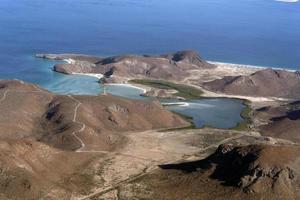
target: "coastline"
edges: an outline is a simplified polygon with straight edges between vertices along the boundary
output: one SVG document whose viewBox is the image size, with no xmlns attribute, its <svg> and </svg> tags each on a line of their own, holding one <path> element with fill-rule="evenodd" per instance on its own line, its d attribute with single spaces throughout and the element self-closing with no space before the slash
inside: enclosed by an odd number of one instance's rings
<svg viewBox="0 0 300 200">
<path fill-rule="evenodd" d="M 225 94 L 221 93 L 217 93 L 210 91 L 204 89 L 200 87 L 203 92 L 203 97 L 216 98 L 224 98 L 241 99 L 248 100 L 254 103 L 263 102 L 268 102 L 285 101 L 289 101 L 290 99 L 281 98 L 275 97 L 259 97 L 251 96 L 233 95 Z"/>
<path fill-rule="evenodd" d="M 111 83 L 109 84 L 103 84 L 106 85 L 117 85 L 130 87 L 144 91 L 141 93 L 144 94 L 147 92 L 147 89 L 140 87 L 127 83 Z M 104 76 L 103 74 L 89 73 L 72 73 L 72 75 L 81 75 L 93 77 L 98 78 L 96 79 L 101 80 Z M 76 63 L 76 60 L 70 58 L 68 59 L 64 59 L 62 60 L 69 64 L 72 64 Z"/>
<path fill-rule="evenodd" d="M 68 59 L 64 59 L 61 61 L 64 61 L 69 64 L 75 64 L 77 62 L 73 59 L 69 58 Z"/>
<path fill-rule="evenodd" d="M 137 86 L 132 84 L 126 83 L 108 83 L 110 84 L 105 84 L 103 85 L 108 85 L 123 86 L 130 87 L 143 91 L 141 94 L 145 94 L 147 91 L 147 89 L 142 87 Z M 89 73 L 73 73 L 70 75 L 77 75 L 88 76 L 96 78 L 99 80 L 101 80 L 104 76 L 103 74 Z"/>
<path fill-rule="evenodd" d="M 265 69 L 270 68 L 278 70 L 283 70 L 291 72 L 295 72 L 298 70 L 281 67 L 277 67 L 261 66 L 244 64 L 230 63 L 221 62 L 215 61 L 207 61 L 208 63 L 213 64 L 217 66 L 215 73 L 212 77 L 219 78 L 223 76 L 232 75 L 249 75 L 257 71 Z M 191 77 L 187 77 L 187 81 L 179 82 L 179 84 L 189 84 L 193 86 L 202 90 L 203 92 L 203 97 L 216 98 L 228 98 L 243 99 L 258 103 L 259 102 L 265 102 L 286 101 L 291 99 L 278 98 L 274 97 L 258 97 L 252 96 L 232 95 L 208 91 L 197 85 L 195 85 L 191 82 L 188 81 L 189 78 L 193 78 L 198 77 L 202 78 L 203 74 L 207 77 L 205 74 L 209 70 L 203 70 L 204 74 L 199 73 L 195 72 Z M 141 94 L 144 94 L 152 88 L 147 86 L 136 84 L 131 84 L 126 81 L 122 83 L 109 83 L 103 85 L 116 85 L 130 87 L 143 91 Z M 81 75 L 93 77 L 101 80 L 104 76 L 103 74 L 89 73 L 72 73 L 72 75 Z M 72 64 L 76 63 L 76 60 L 71 58 L 66 58 L 61 60 L 67 63 Z"/>
<path fill-rule="evenodd" d="M 74 72 L 70 75 L 80 75 L 94 77 L 100 80 L 104 77 L 102 74 L 87 73 L 76 73 Z"/>
<path fill-rule="evenodd" d="M 268 66 L 251 65 L 246 64 L 230 63 L 215 61 L 207 61 L 208 63 L 213 64 L 219 67 L 225 67 L 242 68 L 247 68 L 252 69 L 261 70 L 265 69 L 270 68 L 277 70 L 283 70 L 291 72 L 296 72 L 297 70 L 286 67 Z"/>
<path fill-rule="evenodd" d="M 177 106 L 184 107 L 188 107 L 190 104 L 186 102 L 176 102 L 172 103 L 160 103 L 164 106 Z"/>
<path fill-rule="evenodd" d="M 200 88 L 203 92 L 203 97 L 216 98 L 227 98 L 240 99 L 249 100 L 249 101 L 258 103 L 259 102 L 267 102 L 284 101 L 288 101 L 289 99 L 280 98 L 274 97 L 259 97 L 251 96 L 233 95 L 218 93 L 206 90 L 199 86 L 192 85 L 195 87 Z M 234 69 L 235 68 L 244 68 L 248 69 L 252 71 L 260 70 L 268 68 L 268 67 L 261 66 L 247 65 L 241 64 L 227 63 L 211 61 L 207 61 L 210 63 L 217 65 L 217 67 L 230 68 Z M 140 94 L 144 94 L 151 88 L 146 86 L 142 85 L 126 83 L 109 83 L 104 85 L 108 85 L 122 86 L 131 87 L 142 91 L 143 92 Z M 100 80 L 103 78 L 103 74 L 89 73 L 72 73 L 72 75 L 79 75 L 88 76 L 96 78 Z M 189 104 L 185 102 L 183 103 L 185 104 L 179 103 L 175 103 L 172 105 L 184 106 L 188 106 Z M 273 68 L 272 66 L 272 69 L 285 70 L 293 72 L 297 70 L 288 70 L 284 68 Z"/>
<path fill-rule="evenodd" d="M 147 89 L 134 85 L 127 83 L 110 83 L 108 84 L 103 84 L 105 85 L 109 85 L 124 86 L 130 87 L 141 90 L 144 92 L 141 94 L 145 94 L 147 91 Z"/>
<path fill-rule="evenodd" d="M 260 70 L 270 68 L 277 70 L 284 70 L 292 72 L 298 71 L 295 69 L 291 69 L 290 67 L 276 66 L 272 66 L 254 65 L 248 64 L 232 63 L 216 61 L 211 60 L 207 60 L 208 63 L 213 64 L 217 66 L 224 67 L 242 68 L 246 68 Z M 71 58 L 67 58 L 69 59 L 64 59 L 62 60 L 69 64 L 75 64 L 76 62 L 77 61 Z"/>
</svg>

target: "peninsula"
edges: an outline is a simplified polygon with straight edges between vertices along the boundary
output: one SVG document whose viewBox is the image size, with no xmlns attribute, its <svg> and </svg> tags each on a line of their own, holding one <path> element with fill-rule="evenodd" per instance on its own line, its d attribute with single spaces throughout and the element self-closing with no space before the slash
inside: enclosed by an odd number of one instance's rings
<svg viewBox="0 0 300 200">
<path fill-rule="evenodd" d="M 147 101 L 135 100 L 103 94 L 93 96 L 75 95 L 60 95 L 52 93 L 36 85 L 17 80 L 0 80 L 0 101 L 1 161 L 0 194 L 2 199 L 134 199 L 256 199 L 299 199 L 300 172 L 299 127 L 299 107 L 300 73 L 281 70 L 230 66 L 204 61 L 196 51 L 181 51 L 157 56 L 141 55 L 112 56 L 104 58 L 96 56 L 69 54 L 36 54 L 38 58 L 65 61 L 52 67 L 55 72 L 67 74 L 82 74 L 99 77 L 99 84 L 131 84 L 144 88 Z M 195 128 L 190 118 L 168 111 L 159 100 L 164 99 L 176 99 L 171 103 L 163 103 L 167 105 L 190 106 L 183 101 L 219 97 L 226 98 L 240 98 L 247 105 L 241 115 L 245 120 L 232 129 L 218 129 L 211 127 Z"/>
</svg>

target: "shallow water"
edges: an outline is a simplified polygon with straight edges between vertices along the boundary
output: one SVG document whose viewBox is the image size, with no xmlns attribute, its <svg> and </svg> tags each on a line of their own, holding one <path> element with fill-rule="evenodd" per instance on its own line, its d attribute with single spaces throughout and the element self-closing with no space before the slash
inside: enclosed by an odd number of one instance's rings
<svg viewBox="0 0 300 200">
<path fill-rule="evenodd" d="M 71 75 L 67 76 L 60 74 L 56 74 L 56 76 L 61 76 L 58 81 L 55 82 L 55 84 L 44 85 L 44 87 L 53 92 L 59 94 L 64 94 L 87 95 L 98 95 L 103 93 L 105 88 L 106 93 L 109 93 L 116 96 L 124 97 L 134 99 L 142 99 L 144 98 L 139 95 L 143 93 L 143 90 L 124 85 L 109 85 L 103 86 L 101 83 L 100 85 L 97 78 L 84 75 Z"/>
<path fill-rule="evenodd" d="M 240 115 L 241 111 L 245 108 L 241 100 L 222 98 L 216 99 L 205 99 L 185 101 L 189 103 L 188 107 L 182 106 L 168 106 L 167 108 L 172 111 L 189 116 L 193 118 L 194 125 L 198 128 L 205 126 L 209 126 L 219 128 L 233 128 L 238 123 L 243 121 L 243 119 Z"/>
</svg>

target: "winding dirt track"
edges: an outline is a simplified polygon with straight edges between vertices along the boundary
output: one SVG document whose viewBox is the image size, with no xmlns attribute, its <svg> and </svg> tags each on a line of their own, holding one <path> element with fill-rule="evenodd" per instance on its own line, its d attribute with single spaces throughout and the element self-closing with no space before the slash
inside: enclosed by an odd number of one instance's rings
<svg viewBox="0 0 300 200">
<path fill-rule="evenodd" d="M 155 161 L 153 160 L 144 158 L 127 154 L 122 153 L 118 152 L 103 151 L 87 150 L 83 150 L 86 146 L 82 139 L 77 135 L 79 133 L 84 131 L 86 127 L 86 126 L 84 123 L 77 121 L 77 116 L 78 110 L 82 104 L 79 100 L 74 97 L 70 95 L 67 96 L 70 98 L 77 103 L 77 104 L 74 109 L 74 113 L 72 121 L 73 122 L 77 124 L 81 125 L 81 128 L 77 131 L 72 132 L 72 135 L 80 142 L 81 146 L 81 147 L 76 150 L 75 152 L 80 153 L 99 153 L 106 154 L 119 155 L 133 158 L 137 159 L 151 161 Z"/>
<path fill-rule="evenodd" d="M 78 110 L 82 103 L 78 100 L 72 96 L 70 95 L 67 96 L 77 103 L 76 107 L 74 109 L 74 114 L 73 119 L 72 121 L 77 124 L 81 125 L 82 127 L 77 131 L 72 132 L 72 135 L 80 142 L 81 146 L 80 148 L 75 151 L 77 152 L 84 152 L 82 151 L 85 147 L 85 144 L 81 138 L 76 134 L 82 132 L 85 130 L 86 126 L 84 123 L 78 122 L 76 121 L 77 115 Z"/>
<path fill-rule="evenodd" d="M 6 99 L 7 94 L 9 91 L 9 89 L 5 91 L 1 99 L 0 98 L 0 103 Z"/>
</svg>

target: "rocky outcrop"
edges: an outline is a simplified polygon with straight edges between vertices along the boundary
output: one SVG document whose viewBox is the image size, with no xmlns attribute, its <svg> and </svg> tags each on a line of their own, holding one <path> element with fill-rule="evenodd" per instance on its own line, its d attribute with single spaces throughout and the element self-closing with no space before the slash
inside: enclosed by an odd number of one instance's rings
<svg viewBox="0 0 300 200">
<path fill-rule="evenodd" d="M 196 200 L 209 199 L 228 200 L 226 199 L 239 200 L 283 200 L 294 200 L 300 198 L 300 164 L 300 150 L 298 146 L 284 145 L 285 146 L 259 143 L 251 145 L 240 145 L 224 144 L 220 145 L 214 153 L 204 159 L 194 161 L 178 162 L 171 164 L 160 165 L 160 169 L 153 172 L 127 186 L 126 191 L 131 191 L 127 188 L 131 188 L 132 194 L 128 195 L 120 192 L 129 199 L 133 197 L 139 200 L 143 198 L 164 200 L 183 199 L 191 199 Z M 136 193 L 137 189 L 140 192 Z"/>
<path fill-rule="evenodd" d="M 160 176 L 167 174 L 171 182 L 181 183 L 180 181 L 188 180 L 187 184 L 191 185 L 198 184 L 203 187 L 210 185 L 214 186 L 213 193 L 228 195 L 220 199 L 227 199 L 230 195 L 230 199 L 297 199 L 300 195 L 299 191 L 300 185 L 300 150 L 298 147 L 290 146 L 253 145 L 243 146 L 235 146 L 228 144 L 223 144 L 210 156 L 202 160 L 177 164 L 171 164 L 159 166 L 164 170 Z M 191 196 L 209 196 L 202 192 L 198 192 L 194 186 L 194 190 L 181 191 L 182 195 Z M 165 180 L 157 186 L 161 188 L 170 188 L 166 185 L 171 184 Z M 184 173 L 175 173 L 174 170 L 186 172 Z M 211 197 L 217 196 L 210 194 Z M 212 190 L 210 187 L 206 190 Z"/>
<path fill-rule="evenodd" d="M 174 53 L 162 55 L 161 57 L 166 58 L 169 60 L 176 62 L 184 62 L 190 64 L 192 64 L 204 69 L 209 68 L 215 68 L 215 66 L 206 62 L 207 61 L 203 60 L 197 52 L 190 50 L 188 51 L 179 51 Z"/>
<path fill-rule="evenodd" d="M 95 64 L 91 63 L 87 61 L 74 61 L 73 63 L 67 64 L 56 64 L 53 69 L 54 71 L 66 74 L 81 73 L 90 73 L 92 72 L 94 67 L 95 67 Z"/>
<path fill-rule="evenodd" d="M 252 96 L 261 97 L 272 97 L 295 98 L 300 98 L 300 72 L 291 72 L 283 70 L 268 69 L 264 69 L 256 72 L 248 76 L 228 76 L 221 79 L 216 80 L 209 82 L 204 83 L 203 87 L 209 90 L 234 95 Z"/>
<path fill-rule="evenodd" d="M 213 155 L 208 159 L 215 165 L 215 170 L 211 176 L 220 180 L 224 180 L 227 184 L 236 186 L 241 188 L 246 192 L 264 193 L 270 190 L 278 189 L 276 192 L 284 191 L 293 194 L 296 189 L 295 186 L 300 183 L 299 175 L 300 169 L 297 164 L 300 160 L 300 152 L 298 148 L 294 147 L 261 146 L 252 145 L 243 147 L 234 147 L 230 145 L 221 145 Z"/>
</svg>

